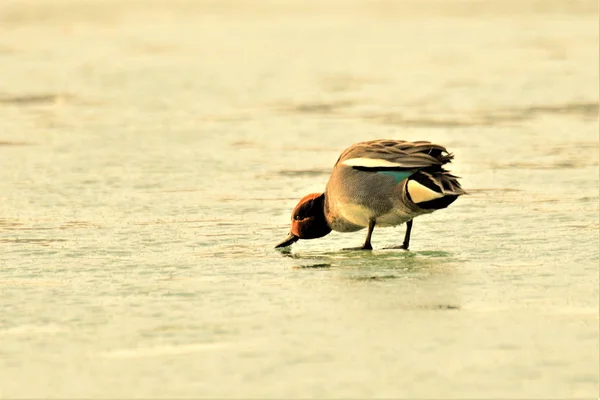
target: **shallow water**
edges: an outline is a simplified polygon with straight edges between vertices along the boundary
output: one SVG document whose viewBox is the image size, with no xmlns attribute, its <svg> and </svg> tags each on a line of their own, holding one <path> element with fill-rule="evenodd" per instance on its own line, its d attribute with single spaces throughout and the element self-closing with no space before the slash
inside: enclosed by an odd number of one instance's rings
<svg viewBox="0 0 600 400">
<path fill-rule="evenodd" d="M 598 264 L 599 250 L 598 26 L 595 2 L 543 1 L 270 2 L 149 1 L 27 0 L 0 3 L 0 397 L 280 397 L 596 398 L 599 390 Z M 372 254 L 340 250 L 363 242 L 365 231 L 297 243 L 291 251 L 277 252 L 272 247 L 287 234 L 290 211 L 302 195 L 323 190 L 332 165 L 345 147 L 360 140 L 387 138 L 439 141 L 456 155 L 452 168 L 470 192 L 447 209 L 415 220 L 410 252 L 382 249 L 402 242 L 404 227 L 375 230 Z"/>
</svg>

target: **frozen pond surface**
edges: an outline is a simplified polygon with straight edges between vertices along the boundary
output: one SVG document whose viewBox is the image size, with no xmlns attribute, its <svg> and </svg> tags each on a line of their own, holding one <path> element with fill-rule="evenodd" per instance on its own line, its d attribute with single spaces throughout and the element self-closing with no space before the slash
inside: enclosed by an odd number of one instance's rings
<svg viewBox="0 0 600 400">
<path fill-rule="evenodd" d="M 594 1 L 307 1 L 281 2 L 258 0 L 244 6 L 231 1 L 18 0 L 0 3 L 0 397 L 278 397 L 596 398 L 599 390 L 598 266 L 599 249 L 598 24 Z M 298 243 L 289 254 L 272 249 L 286 235 L 292 206 L 306 193 L 322 191 L 338 154 L 351 143 L 377 138 L 437 141 L 456 155 L 452 168 L 470 193 L 445 210 L 415 220 L 410 252 L 381 250 L 402 240 L 404 227 L 375 230 L 372 253 L 340 251 L 363 242 L 365 231 Z"/>
</svg>

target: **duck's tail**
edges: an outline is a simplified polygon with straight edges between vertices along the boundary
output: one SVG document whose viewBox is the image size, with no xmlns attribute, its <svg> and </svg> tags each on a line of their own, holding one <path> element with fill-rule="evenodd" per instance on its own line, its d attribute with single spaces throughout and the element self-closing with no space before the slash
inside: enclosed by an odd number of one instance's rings
<svg viewBox="0 0 600 400">
<path fill-rule="evenodd" d="M 433 210 L 445 208 L 451 204 L 461 195 L 466 194 L 466 191 L 462 189 L 457 177 L 438 166 L 422 169 L 411 175 L 406 184 L 406 191 L 411 201 L 418 205 L 420 208 L 425 209 Z"/>
</svg>

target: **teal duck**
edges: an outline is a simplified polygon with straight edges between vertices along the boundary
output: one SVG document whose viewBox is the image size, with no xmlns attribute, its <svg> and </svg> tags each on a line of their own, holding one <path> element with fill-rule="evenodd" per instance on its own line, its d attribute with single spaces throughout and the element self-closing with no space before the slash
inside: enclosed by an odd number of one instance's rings
<svg viewBox="0 0 600 400">
<path fill-rule="evenodd" d="M 426 141 L 411 142 L 399 140 L 387 140 L 383 139 L 357 143 L 343 151 L 334 167 L 324 193 L 314 193 L 303 197 L 293 211 L 291 230 L 287 238 L 275 247 L 279 248 L 289 246 L 300 239 L 311 239 L 323 237 L 333 230 L 340 232 L 352 232 L 367 228 L 367 236 L 363 245 L 352 249 L 372 250 L 371 239 L 374 228 L 394 226 L 406 223 L 407 227 L 402 245 L 393 248 L 408 249 L 414 217 L 448 207 L 461 195 L 466 193 L 458 182 L 458 178 L 442 167 L 454 158 L 443 146 Z"/>
</svg>

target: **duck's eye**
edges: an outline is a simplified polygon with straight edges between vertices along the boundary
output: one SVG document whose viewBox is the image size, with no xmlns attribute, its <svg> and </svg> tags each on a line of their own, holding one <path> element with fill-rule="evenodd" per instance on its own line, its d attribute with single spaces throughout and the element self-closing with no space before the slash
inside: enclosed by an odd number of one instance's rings
<svg viewBox="0 0 600 400">
<path fill-rule="evenodd" d="M 294 220 L 298 221 L 304 219 L 304 218 L 298 215 L 296 215 L 295 217 L 294 215 Z"/>
</svg>

